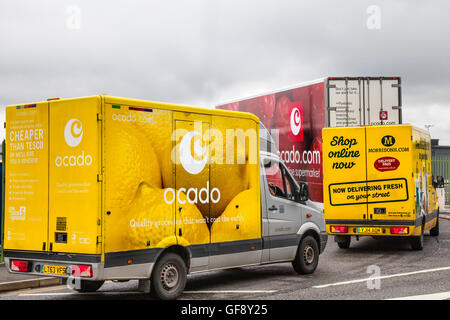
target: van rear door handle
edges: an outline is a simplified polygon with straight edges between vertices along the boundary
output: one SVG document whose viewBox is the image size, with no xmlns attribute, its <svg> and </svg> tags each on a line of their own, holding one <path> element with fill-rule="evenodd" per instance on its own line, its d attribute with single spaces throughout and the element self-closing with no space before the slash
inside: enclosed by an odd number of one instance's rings
<svg viewBox="0 0 450 320">
<path fill-rule="evenodd" d="M 271 205 L 273 206 L 268 209 L 270 211 L 275 211 L 279 209 L 274 205 Z"/>
</svg>

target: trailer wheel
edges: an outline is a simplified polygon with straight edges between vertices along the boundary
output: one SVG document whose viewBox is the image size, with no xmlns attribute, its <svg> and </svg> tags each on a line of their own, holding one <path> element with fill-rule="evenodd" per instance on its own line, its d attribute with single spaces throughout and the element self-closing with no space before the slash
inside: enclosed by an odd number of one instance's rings
<svg viewBox="0 0 450 320">
<path fill-rule="evenodd" d="M 430 235 L 433 236 L 438 236 L 439 234 L 439 212 L 437 215 L 437 219 L 435 227 L 434 226 L 431 230 L 430 228 Z"/>
<path fill-rule="evenodd" d="M 88 292 L 94 292 L 98 290 L 104 283 L 104 281 L 96 281 L 84 280 L 80 280 L 80 288 L 74 288 L 74 290 L 81 293 Z"/>
<path fill-rule="evenodd" d="M 310 274 L 314 272 L 318 264 L 320 251 L 319 252 L 319 247 L 316 239 L 312 236 L 305 236 L 301 241 L 299 245 L 295 259 L 292 263 L 294 270 L 299 274 Z"/>
<path fill-rule="evenodd" d="M 351 236 L 335 236 L 335 242 L 337 242 L 339 248 L 342 249 L 347 249 L 350 247 L 351 241 Z"/>
<path fill-rule="evenodd" d="M 172 300 L 178 298 L 184 290 L 187 279 L 187 270 L 185 262 L 178 254 L 172 253 L 165 254 L 159 259 L 154 267 L 151 278 L 151 293 L 155 298 L 163 300 Z"/>
<path fill-rule="evenodd" d="M 419 251 L 423 249 L 424 235 L 424 225 L 422 225 L 421 232 L 420 236 L 412 236 L 410 240 L 410 243 L 413 250 Z"/>
</svg>

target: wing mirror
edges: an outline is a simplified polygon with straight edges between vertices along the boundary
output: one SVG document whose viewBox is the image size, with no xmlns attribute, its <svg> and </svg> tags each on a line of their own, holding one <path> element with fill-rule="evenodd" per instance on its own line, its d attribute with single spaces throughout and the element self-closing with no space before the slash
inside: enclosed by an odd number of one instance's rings
<svg viewBox="0 0 450 320">
<path fill-rule="evenodd" d="M 297 198 L 302 202 L 304 202 L 308 200 L 309 198 L 309 188 L 307 184 L 303 182 L 300 182 L 300 187 L 298 191 L 297 192 Z"/>
</svg>

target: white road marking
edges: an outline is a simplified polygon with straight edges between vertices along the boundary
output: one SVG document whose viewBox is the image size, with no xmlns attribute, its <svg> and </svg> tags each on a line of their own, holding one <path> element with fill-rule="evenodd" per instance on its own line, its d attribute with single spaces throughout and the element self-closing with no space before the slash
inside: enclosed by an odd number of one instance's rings
<svg viewBox="0 0 450 320">
<path fill-rule="evenodd" d="M 210 290 L 204 291 L 198 290 L 200 291 L 185 291 L 182 293 L 193 294 L 201 294 L 220 293 L 274 293 L 278 291 L 279 290 Z"/>
<path fill-rule="evenodd" d="M 313 288 L 318 289 L 334 286 L 344 285 L 358 283 L 376 280 L 379 279 L 386 279 L 390 278 L 406 276 L 424 273 L 443 271 L 450 270 L 450 266 L 446 267 L 430 269 L 416 271 L 404 273 L 395 274 L 377 277 L 372 277 L 347 281 L 321 285 L 311 287 Z"/>
<path fill-rule="evenodd" d="M 133 292 L 129 291 L 123 292 L 112 292 L 103 291 L 99 292 L 90 292 L 84 293 L 72 292 L 40 293 L 22 293 L 17 296 L 55 296 L 76 295 L 89 295 L 108 294 L 106 295 L 115 294 L 144 294 L 141 292 Z M 184 291 L 183 294 L 201 294 L 224 293 L 239 294 L 248 293 L 274 293 L 279 290 L 214 290 L 202 291 Z"/>
<path fill-rule="evenodd" d="M 66 292 L 46 293 L 25 293 L 17 295 L 19 296 L 55 296 L 74 295 L 96 295 L 105 294 L 109 295 L 114 294 L 144 294 L 143 292 L 137 291 L 125 291 L 119 292 L 103 291 L 99 291 L 97 292 L 87 292 L 83 293 L 75 292 Z"/>
<path fill-rule="evenodd" d="M 450 299 L 450 292 L 442 292 L 440 293 L 430 294 L 411 296 L 397 298 L 387 299 L 388 300 L 441 300 Z"/>
</svg>

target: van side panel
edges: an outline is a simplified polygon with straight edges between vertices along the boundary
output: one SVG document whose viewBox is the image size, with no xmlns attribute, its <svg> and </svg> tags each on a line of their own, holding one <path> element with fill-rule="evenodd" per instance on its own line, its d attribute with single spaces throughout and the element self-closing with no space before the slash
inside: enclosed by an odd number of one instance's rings
<svg viewBox="0 0 450 320">
<path fill-rule="evenodd" d="M 146 103 L 145 107 L 129 104 L 125 100 L 105 101 L 104 136 L 105 223 L 104 227 L 105 265 L 106 269 L 134 264 L 153 263 L 165 248 L 175 245 L 183 246 L 190 251 L 192 262 L 191 268 L 196 271 L 212 267 L 226 267 L 227 263 L 248 264 L 259 263 L 261 259 L 261 219 L 259 173 L 259 127 L 255 120 L 207 114 L 159 109 L 162 105 Z M 224 264 L 219 258 L 211 260 L 218 264 L 210 263 L 211 258 L 235 253 L 243 255 L 241 259 L 233 260 L 229 258 Z"/>
<path fill-rule="evenodd" d="M 257 152 L 259 143 L 258 128 L 254 121 L 243 119 L 229 119 L 222 117 L 213 117 L 213 127 L 217 135 L 215 139 L 215 157 L 212 166 L 212 187 L 220 190 L 221 198 L 219 202 L 212 204 L 212 215 L 216 220 L 213 225 L 212 232 L 212 242 L 239 240 L 257 238 L 261 237 L 260 191 L 259 176 L 259 157 Z M 223 150 L 221 155 L 218 150 Z"/>
<path fill-rule="evenodd" d="M 50 126 L 49 155 L 49 191 L 50 195 L 49 208 L 49 232 L 48 236 L 49 250 L 56 252 L 94 254 L 101 254 L 101 180 L 100 174 L 101 170 L 100 144 L 101 124 L 96 115 L 101 114 L 101 103 L 100 96 L 86 98 L 70 99 L 50 102 L 49 111 Z"/>
<path fill-rule="evenodd" d="M 424 130 L 413 127 L 412 133 L 413 161 L 413 186 L 415 195 L 414 202 L 414 211 L 415 209 L 417 219 L 425 218 L 425 231 L 435 226 L 436 222 L 436 192 L 432 184 L 431 157 L 431 139 L 429 133 Z"/>
<path fill-rule="evenodd" d="M 10 106 L 6 107 L 6 144 L 5 149 L 6 157 L 4 161 L 5 169 L 5 184 L 4 249 L 44 251 L 47 247 L 48 235 L 48 117 L 48 102 L 26 105 Z"/>
<path fill-rule="evenodd" d="M 154 256 L 158 251 L 154 248 L 162 248 L 171 244 L 176 244 L 175 229 L 175 203 L 171 192 L 165 193 L 166 189 L 174 187 L 173 165 L 171 160 L 173 116 L 173 112 L 169 110 L 132 105 L 123 100 L 118 103 L 106 101 L 104 107 L 104 164 L 105 216 L 104 236 L 105 266 L 127 265 L 128 260 L 134 258 L 134 264 L 138 260 L 133 253 L 137 250 L 148 250 L 148 256 Z M 169 203 L 165 202 L 165 194 L 169 200 Z"/>
</svg>

